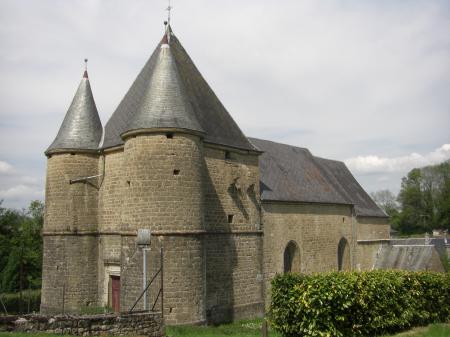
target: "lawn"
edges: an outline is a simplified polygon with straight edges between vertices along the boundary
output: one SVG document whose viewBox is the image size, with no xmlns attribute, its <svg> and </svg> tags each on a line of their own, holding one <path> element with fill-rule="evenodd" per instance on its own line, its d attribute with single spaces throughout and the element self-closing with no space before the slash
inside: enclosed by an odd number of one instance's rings
<svg viewBox="0 0 450 337">
<path fill-rule="evenodd" d="M 199 326 L 195 327 L 189 326 L 167 327 L 166 332 L 167 336 L 176 337 L 247 337 L 261 337 L 261 320 L 253 320 L 249 321 L 234 322 L 230 324 L 226 324 L 214 327 L 210 326 Z M 269 337 L 282 337 L 282 335 L 270 330 L 269 331 Z"/>
<path fill-rule="evenodd" d="M 194 327 L 190 326 L 168 327 L 166 332 L 167 336 L 176 337 L 261 337 L 261 321 L 257 320 L 246 321 L 223 325 L 215 327 L 208 327 L 200 326 Z M 386 337 L 450 337 L 450 324 L 436 324 L 423 328 L 418 328 L 405 332 L 391 336 L 383 336 Z M 40 333 L 41 334 L 10 333 L 0 332 L 0 337 L 52 337 L 60 336 Z M 273 331 L 269 331 L 269 337 L 281 337 L 281 335 Z"/>
<path fill-rule="evenodd" d="M 174 327 L 167 327 L 166 332 L 167 336 L 176 337 L 256 337 L 261 337 L 261 320 L 255 320 L 253 321 L 246 321 L 223 325 L 216 327 L 194 327 L 190 326 Z M 423 328 L 418 328 L 398 334 L 384 337 L 450 337 L 450 324 L 436 324 Z M 281 335 L 274 331 L 269 331 L 268 337 L 282 337 Z"/>
</svg>

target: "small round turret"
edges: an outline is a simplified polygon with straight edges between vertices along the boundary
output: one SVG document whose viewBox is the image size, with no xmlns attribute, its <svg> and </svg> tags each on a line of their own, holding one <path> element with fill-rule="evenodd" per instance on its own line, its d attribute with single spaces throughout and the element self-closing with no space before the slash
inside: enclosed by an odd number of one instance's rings
<svg viewBox="0 0 450 337">
<path fill-rule="evenodd" d="M 57 136 L 45 153 L 48 157 L 47 168 L 44 234 L 43 275 L 41 311 L 55 313 L 77 311 L 85 306 L 97 303 L 97 292 L 96 271 L 97 265 L 97 201 L 98 155 L 97 150 L 102 134 L 102 128 L 88 79 L 87 70 L 85 70 L 82 80 L 62 124 Z"/>
</svg>

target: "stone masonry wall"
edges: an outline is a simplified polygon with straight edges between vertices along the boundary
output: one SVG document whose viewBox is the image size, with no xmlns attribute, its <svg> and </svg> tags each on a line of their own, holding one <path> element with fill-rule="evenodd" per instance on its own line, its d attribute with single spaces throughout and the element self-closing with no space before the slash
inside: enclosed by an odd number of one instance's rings
<svg viewBox="0 0 450 337">
<path fill-rule="evenodd" d="M 262 235 L 248 234 L 223 234 L 221 235 L 209 235 L 205 236 L 206 256 L 206 278 L 207 282 L 206 295 L 207 318 L 209 323 L 218 323 L 236 320 L 254 318 L 262 315 L 263 311 L 262 299 L 263 291 L 263 280 L 261 268 L 262 260 Z"/>
<path fill-rule="evenodd" d="M 117 316 L 112 314 L 102 315 L 71 316 L 65 315 L 54 316 L 36 315 L 12 316 L 0 316 L 0 331 L 21 332 L 33 333 L 42 332 L 53 334 L 62 334 L 82 336 L 139 336 L 160 337 L 164 336 L 164 327 L 161 313 L 136 313 L 134 314 L 124 314 Z"/>
<path fill-rule="evenodd" d="M 160 266 L 160 248 L 164 247 L 164 310 L 165 322 L 172 325 L 181 324 L 196 324 L 205 323 L 204 288 L 204 275 L 203 236 L 180 235 L 176 236 L 157 235 L 152 238 L 151 249 L 148 253 L 147 278 L 149 282 Z M 143 287 L 142 249 L 138 248 L 136 244 L 136 236 L 122 236 L 121 310 L 129 310 L 142 291 Z M 149 302 L 150 308 L 156 298 L 156 292 L 160 286 L 160 280 L 159 276 L 149 290 Z M 138 302 L 135 310 L 143 310 L 143 299 Z M 160 300 L 155 308 L 160 308 Z"/>
<path fill-rule="evenodd" d="M 388 218 L 363 217 L 358 217 L 357 236 L 358 240 L 371 240 L 390 239 L 390 226 L 388 222 Z"/>
<path fill-rule="evenodd" d="M 93 235 L 44 235 L 43 256 L 43 277 L 41 301 L 41 312 L 46 313 L 79 312 L 80 308 L 91 306 L 97 306 L 97 273 L 96 273 L 98 254 L 97 253 L 97 237 Z"/>
<path fill-rule="evenodd" d="M 80 307 L 93 305 L 97 305 L 97 260 L 98 256 L 97 245 L 97 217 L 98 179 L 90 179 L 84 182 L 77 182 L 70 184 L 70 180 L 98 175 L 98 158 L 96 154 L 78 153 L 65 153 L 51 155 L 48 160 L 44 225 L 43 232 L 44 239 L 41 311 L 48 313 L 59 313 L 63 309 L 67 312 L 77 311 Z"/>
<path fill-rule="evenodd" d="M 77 153 L 75 154 L 66 153 L 62 154 L 55 154 L 48 158 L 46 186 L 45 213 L 44 232 L 69 232 L 92 231 L 97 230 L 97 205 L 98 191 L 97 189 L 98 179 L 93 179 L 86 183 L 81 182 L 70 184 L 70 180 L 90 176 L 94 176 L 98 174 L 98 156 L 93 154 L 87 154 Z"/>
<path fill-rule="evenodd" d="M 163 245 L 165 253 L 165 293 L 166 319 L 169 324 L 198 323 L 205 321 L 204 295 L 204 252 L 203 243 L 204 221 L 203 175 L 204 174 L 203 145 L 199 137 L 187 133 L 171 132 L 170 137 L 164 132 L 158 132 L 128 138 L 125 143 L 124 158 L 127 168 L 125 172 L 126 187 L 125 187 L 122 212 L 122 238 L 121 305 L 129 307 L 142 290 L 142 252 L 137 250 L 134 236 L 139 228 L 150 228 L 155 238 L 151 249 Z"/>
<path fill-rule="evenodd" d="M 112 305 L 108 302 L 109 298 L 109 289 L 110 275 L 107 271 L 113 266 L 120 270 L 121 244 L 121 238 L 120 234 L 122 219 L 122 209 L 124 194 L 126 186 L 125 173 L 126 168 L 123 149 L 119 149 L 114 151 L 109 151 L 102 156 L 99 161 L 99 172 L 105 175 L 100 180 L 99 200 L 98 204 L 99 210 L 99 237 L 98 284 L 99 304 L 102 306 Z"/>
<path fill-rule="evenodd" d="M 124 194 L 122 213 L 122 222 L 127 224 L 130 231 L 145 227 L 151 227 L 152 231 L 162 231 L 199 230 L 203 229 L 204 204 L 203 199 L 203 148 L 200 139 L 196 136 L 187 134 L 175 133 L 172 138 L 167 138 L 165 133 L 152 133 L 127 139 L 125 145 L 124 160 L 127 166 L 125 173 L 126 186 Z"/>
<path fill-rule="evenodd" d="M 262 248 L 262 233 L 260 226 L 259 175 L 258 156 L 225 148 L 220 148 L 205 144 L 205 161 L 206 173 L 204 177 L 205 181 L 205 227 L 208 233 L 205 238 L 206 282 L 206 314 L 209 321 L 214 323 L 248 318 L 263 315 Z"/>
<path fill-rule="evenodd" d="M 355 265 L 356 270 L 372 270 L 374 267 L 378 256 L 383 246 L 387 244 L 390 237 L 390 226 L 388 222 L 388 218 L 362 217 L 357 218 L 358 223 L 357 230 L 357 247 L 356 251 L 357 255 L 356 266 Z"/>
<path fill-rule="evenodd" d="M 99 172 L 105 176 L 100 179 L 99 201 L 98 205 L 99 211 L 99 231 L 104 232 L 118 232 L 120 228 L 123 199 L 126 186 L 125 172 L 127 167 L 124 158 L 124 154 L 123 150 L 119 150 L 106 153 L 99 161 Z"/>
<path fill-rule="evenodd" d="M 353 265 L 354 253 L 354 225 L 351 213 L 351 207 L 343 205 L 299 204 L 275 203 L 263 202 L 264 244 L 264 268 L 266 291 L 266 301 L 270 299 L 270 280 L 278 273 L 283 273 L 285 248 L 290 241 L 295 241 L 300 251 L 300 270 L 303 273 L 324 272 L 338 270 L 338 247 L 340 239 L 345 238 L 350 246 L 350 257 L 352 261 L 349 265 Z"/>
<path fill-rule="evenodd" d="M 205 215 L 205 228 L 210 231 L 216 230 L 220 231 L 243 230 L 247 231 L 260 229 L 259 170 L 258 156 L 254 154 L 247 154 L 238 152 L 228 151 L 230 158 L 225 159 L 225 149 L 220 149 L 205 145 L 205 161 L 206 173 L 204 177 L 205 181 L 205 200 L 206 204 Z M 228 223 L 228 214 L 233 216 L 232 222 Z"/>
</svg>

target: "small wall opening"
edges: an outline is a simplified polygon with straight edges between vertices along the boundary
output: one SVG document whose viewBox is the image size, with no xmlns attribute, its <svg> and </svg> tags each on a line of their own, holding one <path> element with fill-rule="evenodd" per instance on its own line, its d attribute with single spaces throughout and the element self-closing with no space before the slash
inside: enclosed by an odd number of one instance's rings
<svg viewBox="0 0 450 337">
<path fill-rule="evenodd" d="M 346 239 L 345 238 L 341 238 L 338 245 L 338 271 L 347 271 L 351 270 L 350 259 L 350 247 Z"/>
<path fill-rule="evenodd" d="M 173 139 L 174 136 L 173 133 L 166 133 L 166 138 L 169 139 Z"/>
<path fill-rule="evenodd" d="M 225 159 L 227 160 L 231 160 L 232 159 L 231 156 L 231 152 L 229 151 L 225 151 Z"/>
<path fill-rule="evenodd" d="M 173 172 L 174 175 L 179 175 L 180 171 L 179 169 L 175 169 Z"/>
<path fill-rule="evenodd" d="M 290 241 L 287 245 L 284 251 L 284 273 L 293 272 L 299 273 L 301 269 L 300 250 L 296 242 L 292 241 Z"/>
<path fill-rule="evenodd" d="M 229 214 L 228 217 L 228 223 L 232 223 L 234 218 L 234 215 L 233 214 Z"/>
</svg>

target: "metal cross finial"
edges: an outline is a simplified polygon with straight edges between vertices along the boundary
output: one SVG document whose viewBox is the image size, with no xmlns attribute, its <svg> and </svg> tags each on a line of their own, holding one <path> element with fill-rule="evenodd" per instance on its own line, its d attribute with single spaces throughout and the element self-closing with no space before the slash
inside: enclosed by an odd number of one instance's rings
<svg viewBox="0 0 450 337">
<path fill-rule="evenodd" d="M 168 7 L 166 9 L 168 12 L 168 23 L 170 26 L 171 12 L 171 11 L 173 7 L 171 6 L 171 2 L 172 1 L 168 0 Z"/>
</svg>

